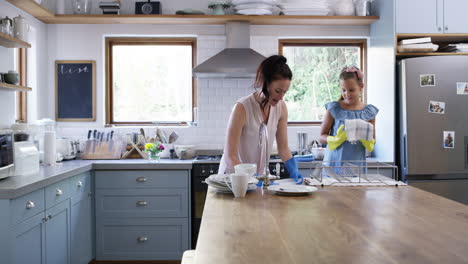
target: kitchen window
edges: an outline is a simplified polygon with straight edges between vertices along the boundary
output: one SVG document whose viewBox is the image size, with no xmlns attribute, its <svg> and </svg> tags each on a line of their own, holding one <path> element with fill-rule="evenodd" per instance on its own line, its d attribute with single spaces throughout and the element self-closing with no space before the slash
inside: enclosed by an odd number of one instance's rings
<svg viewBox="0 0 468 264">
<path fill-rule="evenodd" d="M 342 68 L 348 65 L 354 65 L 358 67 L 365 73 L 365 65 L 366 39 L 283 39 L 279 41 L 279 53 L 286 57 L 293 73 L 293 79 L 289 90 L 284 99 L 288 107 L 288 119 L 290 125 L 317 124 L 321 124 L 324 117 L 325 111 L 324 105 L 329 102 L 338 100 L 341 93 L 338 77 Z M 365 87 L 363 96 L 365 101 L 366 86 Z"/>
<path fill-rule="evenodd" d="M 195 81 L 192 75 L 192 69 L 196 63 L 196 38 L 106 38 L 106 123 L 118 125 L 147 124 L 159 123 L 175 125 L 182 125 L 195 121 L 194 116 L 196 105 L 196 90 Z"/>
</svg>

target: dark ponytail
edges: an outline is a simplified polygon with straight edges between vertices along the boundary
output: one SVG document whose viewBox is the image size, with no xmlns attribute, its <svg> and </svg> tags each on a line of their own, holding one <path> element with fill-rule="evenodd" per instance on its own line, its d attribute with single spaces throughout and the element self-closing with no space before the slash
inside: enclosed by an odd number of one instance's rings
<svg viewBox="0 0 468 264">
<path fill-rule="evenodd" d="M 262 61 L 257 70 L 254 88 L 260 88 L 265 97 L 260 104 L 263 110 L 266 106 L 269 99 L 269 93 L 268 88 L 271 83 L 276 80 L 280 80 L 285 79 L 292 80 L 292 72 L 288 65 L 286 64 L 287 60 L 284 56 L 280 55 L 274 55 L 269 57 Z"/>
</svg>

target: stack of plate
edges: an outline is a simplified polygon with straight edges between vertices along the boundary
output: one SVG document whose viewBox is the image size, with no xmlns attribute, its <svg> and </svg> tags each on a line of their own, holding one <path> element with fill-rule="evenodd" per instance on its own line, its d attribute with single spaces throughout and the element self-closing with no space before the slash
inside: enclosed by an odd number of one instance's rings
<svg viewBox="0 0 468 264">
<path fill-rule="evenodd" d="M 331 11 L 328 7 L 327 0 L 283 0 L 280 5 L 281 11 L 284 15 L 308 15 L 315 16 L 326 15 Z"/>
<path fill-rule="evenodd" d="M 278 3 L 277 0 L 232 0 L 231 4 L 235 8 L 237 14 L 248 15 L 270 15 L 279 13 L 279 9 L 277 6 Z"/>
<path fill-rule="evenodd" d="M 205 182 L 217 192 L 224 193 L 232 193 L 232 192 L 227 185 L 225 181 L 230 182 L 229 174 L 214 174 L 209 176 L 209 177 L 205 179 Z M 256 185 L 258 182 L 258 180 L 252 177 L 249 182 L 248 188 L 248 192 L 250 190 L 255 190 L 257 186 Z"/>
</svg>

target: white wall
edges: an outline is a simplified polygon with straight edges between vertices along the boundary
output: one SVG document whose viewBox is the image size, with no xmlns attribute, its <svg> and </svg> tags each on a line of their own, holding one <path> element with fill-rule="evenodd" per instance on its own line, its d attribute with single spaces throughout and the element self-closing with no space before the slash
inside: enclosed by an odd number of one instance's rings
<svg viewBox="0 0 468 264">
<path fill-rule="evenodd" d="M 380 20 L 371 25 L 371 43 L 368 54 L 368 60 L 369 64 L 368 71 L 368 99 L 380 109 L 376 119 L 376 138 L 377 142 L 375 152 L 378 159 L 383 162 L 394 162 L 395 150 L 395 124 L 396 120 L 395 111 L 395 88 L 395 51 L 394 45 L 395 27 L 394 0 L 377 0 L 375 4 L 376 15 L 380 16 Z"/>
<path fill-rule="evenodd" d="M 49 25 L 48 32 L 48 69 L 53 69 L 54 60 L 95 60 L 97 69 L 97 121 L 90 123 L 62 123 L 58 124 L 62 134 L 66 136 L 85 136 L 88 128 L 93 127 L 102 128 L 105 122 L 104 103 L 105 92 L 104 87 L 104 37 L 112 36 L 197 36 L 197 62 L 200 63 L 222 50 L 225 46 L 224 26 L 186 26 L 164 25 Z M 218 149 L 223 147 L 226 127 L 231 109 L 235 101 L 241 97 L 253 92 L 253 80 L 211 79 L 200 79 L 198 85 L 198 99 L 199 123 L 196 128 L 174 128 L 180 135 L 179 144 L 198 144 L 201 148 Z M 266 56 L 278 53 L 278 38 L 316 38 L 333 37 L 366 38 L 369 34 L 369 27 L 354 27 L 344 26 L 340 27 L 322 26 L 251 26 L 251 47 Z M 291 148 L 296 149 L 296 132 L 310 132 L 310 139 L 318 138 L 319 127 L 315 126 L 289 127 L 289 137 Z M 48 98 L 54 98 L 54 77 L 52 71 L 48 75 Z M 54 118 L 54 102 L 49 100 L 46 104 L 48 108 L 47 113 L 50 118 Z M 125 132 L 129 129 L 120 129 Z"/>
<path fill-rule="evenodd" d="M 41 110 L 38 106 L 38 102 L 43 100 L 44 95 L 41 91 L 46 91 L 46 79 L 47 73 L 46 62 L 47 52 L 46 45 L 47 29 L 46 25 L 19 9 L 13 6 L 4 0 L 0 0 L 0 17 L 7 16 L 11 18 L 15 17 L 19 15 L 23 16 L 31 26 L 28 43 L 33 46 L 27 49 L 28 67 L 27 73 L 28 77 L 27 82 L 28 87 L 34 88 L 32 92 L 28 92 L 28 120 L 35 120 L 43 115 Z M 0 128 L 5 127 L 10 127 L 16 118 L 16 105 L 15 92 L 8 91 L 0 91 Z M 4 72 L 15 69 L 14 49 L 8 49 L 0 46 L 0 72 Z"/>
</svg>

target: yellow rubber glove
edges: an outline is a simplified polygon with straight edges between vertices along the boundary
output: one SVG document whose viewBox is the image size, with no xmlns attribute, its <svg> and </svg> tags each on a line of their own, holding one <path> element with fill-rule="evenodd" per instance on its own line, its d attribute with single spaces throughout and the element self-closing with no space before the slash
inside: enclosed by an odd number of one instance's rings
<svg viewBox="0 0 468 264">
<path fill-rule="evenodd" d="M 372 152 L 374 148 L 375 143 L 375 139 L 373 139 L 369 141 L 370 140 L 364 140 L 362 139 L 360 140 L 362 144 L 366 149 L 367 151 Z"/>
<path fill-rule="evenodd" d="M 343 124 L 338 128 L 336 136 L 328 136 L 327 139 L 327 143 L 330 150 L 334 150 L 337 148 L 347 140 L 346 130 L 345 132 L 344 129 L 344 124 Z"/>
</svg>

